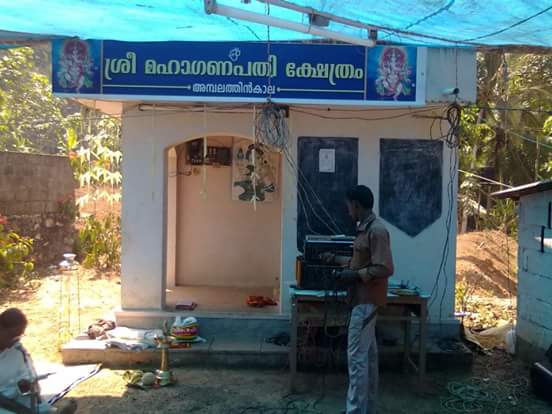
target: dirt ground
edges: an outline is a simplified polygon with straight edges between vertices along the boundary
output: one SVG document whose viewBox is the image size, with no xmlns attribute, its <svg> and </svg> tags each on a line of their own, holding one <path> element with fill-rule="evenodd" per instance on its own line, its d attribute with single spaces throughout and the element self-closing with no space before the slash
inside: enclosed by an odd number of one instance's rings
<svg viewBox="0 0 552 414">
<path fill-rule="evenodd" d="M 145 391 L 126 388 L 121 371 L 104 369 L 99 374 L 76 387 L 68 396 L 78 401 L 80 413 L 130 414 L 136 413 L 263 414 L 315 414 L 338 413 L 342 410 L 346 391 L 346 374 L 303 373 L 303 393 L 288 395 L 287 371 L 190 368 L 178 368 L 176 372 L 179 382 L 175 387 Z M 495 351 L 489 355 L 476 355 L 474 367 L 469 371 L 438 370 L 430 372 L 426 384 L 421 385 L 416 377 L 384 369 L 381 375 L 379 414 L 398 414 L 415 412 L 419 414 L 463 413 L 551 413 L 552 408 L 528 396 L 528 368 L 500 351 Z M 29 282 L 18 290 L 0 293 L 0 310 L 13 305 L 19 307 L 27 313 L 30 323 L 23 342 L 36 361 L 59 361 L 58 345 L 60 320 L 67 320 L 67 313 L 59 310 L 61 284 L 67 292 L 69 279 L 72 287 L 71 301 L 72 305 L 71 324 L 74 333 L 78 332 L 77 312 L 76 276 L 54 274 Z M 509 302 L 510 284 L 515 287 L 515 277 L 507 279 L 504 275 L 515 275 L 515 254 L 517 247 L 512 240 L 508 241 L 509 256 L 504 257 L 505 241 L 503 234 L 472 234 L 458 236 L 458 274 L 460 285 L 472 286 L 470 300 L 500 300 Z M 109 314 L 120 302 L 119 276 L 80 270 L 80 317 L 82 330 L 95 320 Z M 457 394 L 458 386 L 466 390 L 481 389 L 480 395 L 486 395 L 487 400 L 475 401 L 469 398 L 469 393 Z M 491 391 L 487 389 L 491 384 L 497 385 Z M 490 298 L 494 294 L 501 296 L 497 299 Z M 482 311 L 478 304 L 474 309 Z M 69 296 L 65 295 L 66 305 Z"/>
<path fill-rule="evenodd" d="M 58 350 L 59 344 L 69 336 L 75 336 L 79 333 L 78 322 L 80 309 L 81 331 L 85 329 L 98 318 L 111 314 L 113 309 L 120 304 L 120 283 L 118 275 L 107 273 L 100 273 L 90 270 L 81 269 L 77 272 L 49 275 L 28 282 L 20 288 L 9 292 L 0 290 L 0 309 L 11 307 L 18 307 L 26 313 L 29 323 L 25 336 L 22 341 L 35 360 L 41 360 L 55 362 L 61 362 L 61 355 Z M 60 296 L 62 296 L 62 302 L 64 306 L 60 308 Z M 67 310 L 71 303 L 71 315 Z M 80 291 L 80 308 L 79 303 L 78 291 Z"/>
<path fill-rule="evenodd" d="M 457 263 L 456 311 L 467 313 L 463 320 L 464 325 L 477 331 L 509 323 L 515 323 L 516 315 L 517 273 L 517 241 L 498 231 L 484 231 L 460 234 L 457 239 Z"/>
<path fill-rule="evenodd" d="M 146 391 L 126 388 L 122 379 L 122 371 L 103 370 L 95 377 L 80 385 L 69 394 L 79 405 L 78 413 L 87 414 L 97 413 L 112 414 L 135 413 L 262 414 L 336 414 L 343 410 L 346 391 L 346 374 L 331 374 L 319 372 L 302 374 L 301 392 L 289 395 L 287 371 L 274 370 L 264 371 L 258 370 L 182 368 L 175 370 L 179 383 L 173 387 Z M 472 371 L 447 371 L 430 372 L 425 384 L 421 385 L 415 375 L 404 375 L 398 372 L 382 370 L 380 385 L 379 414 L 405 414 L 415 412 L 419 414 L 468 413 L 521 413 L 542 414 L 551 412 L 552 407 L 529 396 L 527 386 L 527 369 L 498 350 L 492 356 L 478 356 Z M 462 399 L 449 391 L 465 385 L 472 386 L 467 390 L 473 392 L 474 386 L 493 401 L 473 402 L 468 391 Z"/>
<path fill-rule="evenodd" d="M 517 241 L 498 231 L 481 231 L 468 233 L 459 235 L 457 239 L 457 282 L 469 284 L 474 295 L 490 297 L 505 298 L 515 297 L 517 293 Z"/>
</svg>

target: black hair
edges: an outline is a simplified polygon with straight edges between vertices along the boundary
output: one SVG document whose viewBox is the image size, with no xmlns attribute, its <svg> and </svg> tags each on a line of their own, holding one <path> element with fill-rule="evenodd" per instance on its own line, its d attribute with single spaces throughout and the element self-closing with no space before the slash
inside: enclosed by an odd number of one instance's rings
<svg viewBox="0 0 552 414">
<path fill-rule="evenodd" d="M 356 201 L 363 207 L 367 209 L 373 209 L 374 203 L 374 197 L 372 191 L 366 186 L 362 185 L 358 185 L 349 189 L 346 193 L 346 197 L 348 201 Z"/>
<path fill-rule="evenodd" d="M 10 308 L 3 311 L 0 315 L 0 327 L 7 329 L 16 329 L 25 328 L 27 325 L 27 319 L 24 313 L 20 309 L 16 308 Z"/>
</svg>

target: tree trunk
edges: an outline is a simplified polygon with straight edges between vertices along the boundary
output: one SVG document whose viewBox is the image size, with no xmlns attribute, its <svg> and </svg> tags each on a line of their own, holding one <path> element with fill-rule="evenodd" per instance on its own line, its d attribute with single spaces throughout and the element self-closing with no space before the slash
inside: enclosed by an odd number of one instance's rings
<svg viewBox="0 0 552 414">
<path fill-rule="evenodd" d="M 462 211 L 462 215 L 460 229 L 460 233 L 462 234 L 467 232 L 468 224 L 468 218 L 469 220 L 468 213 L 469 209 L 465 202 Z M 476 166 L 476 161 L 479 148 L 477 140 L 473 145 L 472 152 L 472 157 L 470 163 L 470 171 L 468 172 L 473 172 Z M 477 119 L 476 124 L 480 124 L 483 120 L 483 114 L 484 110 L 480 108 Z M 468 196 L 468 203 L 470 198 Z M 469 176 L 467 179 L 470 180 Z M 479 200 L 480 202 L 480 195 Z"/>
</svg>

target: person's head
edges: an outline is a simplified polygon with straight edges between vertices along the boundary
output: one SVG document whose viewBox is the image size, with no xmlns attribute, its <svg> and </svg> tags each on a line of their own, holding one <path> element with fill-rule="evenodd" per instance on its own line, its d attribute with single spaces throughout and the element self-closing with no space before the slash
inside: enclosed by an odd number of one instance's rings
<svg viewBox="0 0 552 414">
<path fill-rule="evenodd" d="M 367 187 L 363 185 L 358 185 L 353 187 L 346 192 L 346 201 L 349 214 L 354 221 L 357 222 L 368 213 L 372 211 L 374 203 L 374 197 L 372 191 Z"/>
<path fill-rule="evenodd" d="M 4 349 L 10 347 L 19 337 L 23 335 L 27 326 L 27 319 L 24 313 L 20 310 L 16 308 L 10 308 L 0 313 L 0 349 Z"/>
</svg>

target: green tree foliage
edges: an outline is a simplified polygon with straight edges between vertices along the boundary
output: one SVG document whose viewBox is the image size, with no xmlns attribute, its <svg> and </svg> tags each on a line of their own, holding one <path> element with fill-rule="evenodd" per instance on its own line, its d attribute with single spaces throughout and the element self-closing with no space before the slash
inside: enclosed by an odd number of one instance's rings
<svg viewBox="0 0 552 414">
<path fill-rule="evenodd" d="M 88 190 L 77 202 L 81 205 L 105 199 L 110 203 L 120 201 L 120 189 L 122 177 L 120 170 L 122 155 L 120 148 L 120 123 L 116 119 L 105 116 L 99 118 L 93 127 L 89 128 L 89 133 L 85 134 L 81 142 L 73 137 L 77 134 L 68 129 L 66 144 L 73 168 L 81 187 Z"/>
<path fill-rule="evenodd" d="M 79 109 L 74 103 L 53 96 L 49 79 L 49 48 L 40 47 L 35 50 L 28 48 L 12 49 L 0 55 L 0 150 L 48 153 L 55 153 L 68 156 L 76 178 L 86 191 L 76 200 L 79 206 L 93 204 L 103 199 L 111 203 L 120 201 L 121 179 L 120 167 L 122 155 L 120 149 L 120 121 L 83 107 Z M 83 219 L 76 248 L 85 265 L 102 269 L 117 268 L 120 256 L 120 230 L 119 217 L 109 216 L 104 218 L 88 217 Z M 33 242 L 12 233 L 4 234 L 0 225 L 0 271 L 13 274 L 28 271 L 32 264 L 24 260 Z M 77 215 L 72 201 L 66 204 L 60 204 L 60 213 L 72 218 Z"/>
<path fill-rule="evenodd" d="M 106 186 L 114 189 L 120 186 L 121 178 L 119 170 L 121 157 L 119 149 L 119 138 L 120 124 L 118 120 L 84 108 L 80 112 L 75 112 L 75 106 L 54 96 L 51 91 L 51 84 L 45 68 L 49 67 L 49 49 L 16 48 L 6 51 L 0 59 L 0 150 L 8 150 L 28 152 L 56 153 L 69 156 L 76 177 L 81 185 L 91 190 L 81 202 L 93 201 L 103 197 L 116 199 L 118 196 L 104 191 Z"/>
<path fill-rule="evenodd" d="M 27 276 L 33 271 L 34 267 L 33 263 L 29 258 L 32 248 L 32 239 L 21 236 L 14 232 L 8 231 L 4 228 L 7 222 L 6 218 L 0 215 L 0 288 L 9 287 L 19 278 Z"/>
<path fill-rule="evenodd" d="M 94 216 L 90 216 L 83 221 L 83 226 L 79 233 L 79 238 L 77 242 L 77 252 L 85 267 L 102 269 L 114 269 L 118 267 L 120 260 L 121 245 L 120 222 L 120 218 L 109 215 L 103 219 L 98 219 Z"/>
<path fill-rule="evenodd" d="M 0 150 L 52 153 L 56 152 L 56 143 L 64 138 L 67 127 L 72 121 L 65 116 L 63 112 L 64 101 L 52 95 L 50 82 L 48 76 L 40 73 L 37 64 L 37 57 L 32 48 L 18 48 L 7 50 L 0 59 Z"/>
<path fill-rule="evenodd" d="M 479 173 L 509 185 L 519 185 L 536 180 L 552 178 L 552 115 L 552 55 L 510 54 L 500 52 L 478 53 L 478 96 L 476 105 L 464 109 L 462 117 L 462 137 L 460 150 L 460 168 L 465 171 Z M 85 109 L 78 113 L 67 102 L 52 95 L 48 72 L 49 48 L 20 48 L 6 51 L 0 55 L 0 150 L 58 153 L 69 155 L 77 180 L 89 190 L 80 201 L 81 204 L 105 198 L 111 202 L 118 201 L 121 181 L 120 167 L 121 155 L 119 145 L 120 123 L 116 120 Z M 487 217 L 502 217 L 510 208 L 496 207 L 487 194 L 499 188 L 485 183 L 473 176 L 462 174 L 460 182 L 460 208 L 464 219 L 469 211 L 482 205 L 488 210 Z M 523 108 L 527 110 L 508 110 Z"/>
<path fill-rule="evenodd" d="M 99 115 L 94 112 L 89 112 L 87 116 L 83 114 L 81 127 L 83 138 L 79 140 L 79 134 L 75 128 L 68 128 L 65 139 L 60 145 L 60 152 L 68 155 L 76 177 L 81 187 L 87 190 L 77 201 L 78 206 L 94 205 L 101 200 L 106 200 L 110 205 L 120 201 L 121 174 L 120 169 L 122 154 L 120 150 L 120 123 L 117 119 Z M 120 227 L 120 218 L 110 214 L 105 217 L 98 217 L 94 214 L 82 220 L 78 240 L 75 247 L 80 259 L 85 267 L 91 267 L 101 270 L 119 269 L 121 242 Z"/>
<path fill-rule="evenodd" d="M 465 108 L 462 118 L 462 137 L 460 150 L 460 168 L 466 171 L 474 172 L 503 183 L 514 186 L 539 180 L 552 178 L 552 117 L 548 117 L 552 110 L 552 56 L 524 54 L 512 55 L 496 52 L 478 54 L 478 91 L 477 104 L 473 107 Z M 515 231 L 515 220 L 516 212 L 511 203 L 495 203 L 488 194 L 501 188 L 466 174 L 462 174 L 460 182 L 460 207 L 463 226 L 465 229 L 468 210 L 477 208 L 484 211 L 482 227 L 497 227 L 499 219 L 508 222 L 508 231 Z"/>
<path fill-rule="evenodd" d="M 489 150 L 480 153 L 476 164 L 483 164 L 488 167 L 492 167 L 495 179 L 513 185 L 519 185 L 536 180 L 551 177 L 548 167 L 551 157 L 550 149 L 530 141 L 537 141 L 541 144 L 551 145 L 550 131 L 546 129 L 547 112 L 552 111 L 552 55 L 510 55 L 495 52 L 478 55 L 478 101 L 476 105 L 480 108 L 477 119 L 466 120 L 465 124 L 485 124 L 493 130 L 493 137 L 490 142 L 480 143 Z"/>
</svg>

